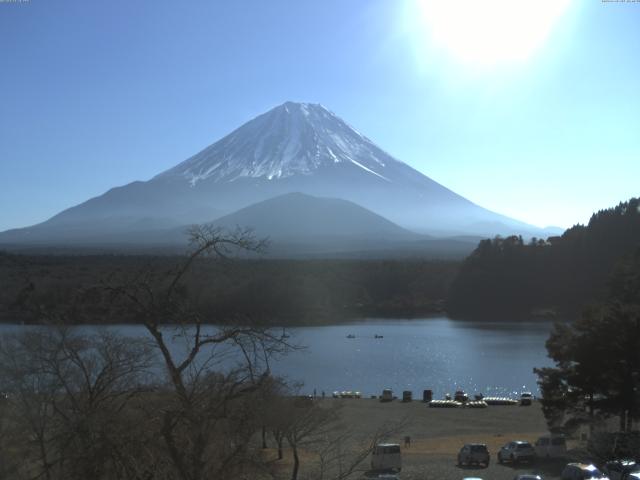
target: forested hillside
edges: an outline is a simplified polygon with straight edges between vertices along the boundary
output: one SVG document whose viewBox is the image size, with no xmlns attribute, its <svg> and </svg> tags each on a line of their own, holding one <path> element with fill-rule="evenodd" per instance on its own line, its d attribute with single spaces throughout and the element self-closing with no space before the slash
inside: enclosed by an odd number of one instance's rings
<svg viewBox="0 0 640 480">
<path fill-rule="evenodd" d="M 506 318 L 558 314 L 571 319 L 587 304 L 602 300 L 606 294 L 608 281 L 616 265 L 640 245 L 640 199 L 633 198 L 614 207 L 594 213 L 587 226 L 577 225 L 569 229 L 561 237 L 551 237 L 546 240 L 532 239 L 529 243 L 516 236 L 481 241 L 478 247 L 464 262 L 449 292 L 447 310 L 454 316 L 475 318 L 500 316 Z"/>
<path fill-rule="evenodd" d="M 262 260 L 200 259 L 193 267 L 184 282 L 185 294 L 196 303 L 208 322 L 215 323 L 231 320 L 287 324 L 333 323 L 364 316 L 414 316 L 441 312 L 448 289 L 457 272 L 459 262 L 448 261 L 402 260 Z M 31 310 L 45 308 L 49 310 L 75 305 L 73 323 L 126 323 L 139 321 L 127 308 L 120 311 L 111 304 L 105 305 L 104 292 L 112 285 L 127 284 L 143 277 L 150 286 L 162 281 L 183 258 L 164 256 L 97 255 L 93 256 L 13 255 L 0 253 L 0 282 L 4 287 L 0 291 L 0 322 L 33 321 L 39 316 Z"/>
</svg>

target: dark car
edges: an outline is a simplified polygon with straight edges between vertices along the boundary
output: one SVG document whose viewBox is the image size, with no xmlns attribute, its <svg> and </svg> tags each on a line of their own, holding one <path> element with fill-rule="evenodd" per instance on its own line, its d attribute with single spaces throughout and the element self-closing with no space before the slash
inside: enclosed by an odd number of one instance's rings
<svg viewBox="0 0 640 480">
<path fill-rule="evenodd" d="M 626 480 L 631 473 L 636 473 L 640 472 L 640 465 L 633 460 L 618 459 L 620 460 L 607 461 L 603 468 L 603 472 L 612 480 Z"/>
<path fill-rule="evenodd" d="M 574 463 L 568 463 L 563 470 L 561 476 L 562 480 L 577 480 L 600 479 L 606 479 L 607 477 L 596 467 L 592 464 Z"/>
<path fill-rule="evenodd" d="M 533 395 L 531 392 L 522 392 L 520 399 L 520 405 L 523 406 L 528 406 L 532 405 Z"/>
<path fill-rule="evenodd" d="M 466 444 L 463 446 L 458 454 L 458 465 L 484 464 L 485 466 L 489 466 L 490 456 L 486 444 L 471 443 L 473 444 Z"/>
</svg>

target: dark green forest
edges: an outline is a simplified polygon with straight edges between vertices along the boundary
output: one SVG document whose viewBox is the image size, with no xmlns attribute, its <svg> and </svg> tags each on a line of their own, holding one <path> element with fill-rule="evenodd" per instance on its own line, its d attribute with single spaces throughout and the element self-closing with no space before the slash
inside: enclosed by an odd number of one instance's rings
<svg viewBox="0 0 640 480">
<path fill-rule="evenodd" d="M 628 256 L 640 245 L 640 199 L 634 198 L 615 207 L 594 213 L 587 226 L 577 225 L 569 229 L 561 237 L 551 237 L 545 240 L 533 238 L 528 242 L 517 236 L 481 241 L 475 251 L 464 261 L 448 295 L 447 310 L 453 316 L 469 318 L 495 317 L 518 318 L 535 316 L 558 315 L 564 318 L 575 318 L 586 305 L 603 301 L 606 297 L 612 273 L 628 260 Z"/>
<path fill-rule="evenodd" d="M 202 258 L 194 265 L 185 281 L 184 294 L 196 302 L 206 321 L 212 323 L 243 322 L 284 325 L 334 323 L 364 316 L 411 316 L 441 313 L 447 291 L 457 272 L 460 262 L 416 260 L 247 260 Z M 1 322 L 29 322 L 42 321 L 38 311 L 45 309 L 50 312 L 71 304 L 75 306 L 73 317 L 67 316 L 66 322 L 79 323 L 130 323 L 139 321 L 127 308 L 117 309 L 101 292 L 110 285 L 130 283 L 144 278 L 151 284 L 164 278 L 182 261 L 184 257 L 107 255 L 85 256 L 23 255 L 3 254 L 0 260 L 0 318 Z"/>
</svg>

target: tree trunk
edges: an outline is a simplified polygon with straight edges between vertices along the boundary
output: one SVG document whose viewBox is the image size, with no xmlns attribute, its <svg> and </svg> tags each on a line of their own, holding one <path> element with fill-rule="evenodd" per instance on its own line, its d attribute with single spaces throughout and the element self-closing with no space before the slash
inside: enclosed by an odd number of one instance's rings
<svg viewBox="0 0 640 480">
<path fill-rule="evenodd" d="M 278 453 L 278 460 L 282 460 L 283 458 L 283 441 L 282 437 L 277 437 Z"/>
<path fill-rule="evenodd" d="M 266 437 L 266 426 L 263 425 L 262 428 L 262 449 L 266 449 L 267 448 Z"/>
<path fill-rule="evenodd" d="M 297 480 L 297 478 L 299 467 L 299 459 L 298 455 L 297 448 L 294 444 L 292 448 L 294 460 L 294 464 L 293 469 L 291 480 Z"/>
<path fill-rule="evenodd" d="M 589 434 L 590 438 L 593 434 L 594 426 L 594 397 L 593 393 L 589 393 L 589 403 L 588 407 L 589 417 Z"/>
</svg>

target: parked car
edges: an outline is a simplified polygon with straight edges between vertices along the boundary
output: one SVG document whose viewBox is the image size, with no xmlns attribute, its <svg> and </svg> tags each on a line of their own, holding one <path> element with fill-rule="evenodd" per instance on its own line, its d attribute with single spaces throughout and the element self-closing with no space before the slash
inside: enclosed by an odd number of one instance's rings
<svg viewBox="0 0 640 480">
<path fill-rule="evenodd" d="M 393 400 L 393 393 L 391 389 L 384 389 L 381 396 L 380 397 L 380 401 L 383 402 L 389 402 Z"/>
<path fill-rule="evenodd" d="M 399 444 L 384 443 L 382 444 L 377 444 L 373 449 L 371 461 L 371 469 L 376 471 L 395 472 L 399 472 L 401 469 L 401 452 Z"/>
<path fill-rule="evenodd" d="M 563 470 L 561 476 L 562 480 L 577 480 L 600 479 L 608 479 L 594 464 L 572 463 L 568 463 Z"/>
<path fill-rule="evenodd" d="M 489 465 L 490 457 L 486 444 L 472 443 L 470 444 L 465 444 L 457 455 L 458 465 L 483 464 L 487 467 Z"/>
<path fill-rule="evenodd" d="M 556 458 L 565 456 L 566 452 L 566 441 L 564 436 L 551 434 L 542 436 L 535 442 L 535 453 L 538 458 Z"/>
<path fill-rule="evenodd" d="M 603 468 L 603 472 L 612 480 L 633 480 L 634 477 L 640 477 L 640 465 L 633 460 L 625 459 L 620 459 L 618 460 L 613 460 L 606 462 Z M 630 476 L 630 474 L 639 474 L 637 475 Z"/>
<path fill-rule="evenodd" d="M 520 405 L 523 406 L 529 406 L 532 404 L 533 398 L 533 394 L 530 392 L 522 392 L 521 394 L 520 401 Z"/>
<path fill-rule="evenodd" d="M 503 446 L 499 451 L 497 455 L 498 462 L 501 463 L 508 461 L 514 463 L 522 461 L 532 461 L 535 457 L 535 451 L 532 445 L 526 441 L 511 441 Z"/>
<path fill-rule="evenodd" d="M 513 480 L 543 480 L 543 478 L 539 475 L 531 473 L 532 474 L 519 474 L 515 476 Z"/>
</svg>

